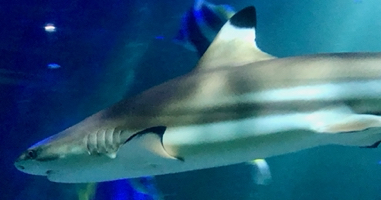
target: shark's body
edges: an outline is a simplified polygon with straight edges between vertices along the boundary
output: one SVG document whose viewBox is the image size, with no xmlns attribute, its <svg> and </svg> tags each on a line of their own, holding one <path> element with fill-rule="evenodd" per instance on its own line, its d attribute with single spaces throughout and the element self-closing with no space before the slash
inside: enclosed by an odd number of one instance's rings
<svg viewBox="0 0 381 200">
<path fill-rule="evenodd" d="M 22 154 L 15 164 L 20 170 L 30 174 L 47 175 L 49 180 L 59 182 L 96 182 L 135 177 L 173 173 L 245 162 L 257 158 L 264 158 L 329 144 L 356 146 L 376 146 L 381 139 L 381 95 L 381 53 L 358 53 L 326 54 L 284 58 L 279 59 L 260 51 L 253 42 L 255 38 L 253 27 L 255 23 L 250 18 L 255 18 L 255 11 L 253 7 L 249 7 L 237 13 L 226 24 L 200 61 L 196 69 L 187 74 L 152 88 L 136 96 L 122 101 L 94 115 L 58 134 L 39 142 Z"/>
</svg>

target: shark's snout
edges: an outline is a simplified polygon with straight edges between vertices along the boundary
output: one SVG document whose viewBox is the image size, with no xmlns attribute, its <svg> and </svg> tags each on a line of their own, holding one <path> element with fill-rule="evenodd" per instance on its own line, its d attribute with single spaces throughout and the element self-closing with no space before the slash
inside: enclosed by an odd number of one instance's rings
<svg viewBox="0 0 381 200">
<path fill-rule="evenodd" d="M 24 154 L 21 155 L 16 159 L 14 163 L 17 164 L 15 163 L 19 163 L 26 159 Z"/>
<path fill-rule="evenodd" d="M 21 171 L 25 170 L 25 166 L 21 163 L 26 160 L 25 154 L 20 155 L 16 160 L 15 159 L 14 165 L 17 169 Z"/>
<path fill-rule="evenodd" d="M 38 158 L 38 151 L 35 149 L 29 149 L 23 153 L 15 160 L 14 165 L 16 168 L 18 170 L 25 173 L 35 175 L 47 175 L 47 173 L 49 170 L 47 166 L 43 166 L 41 162 L 35 158 Z"/>
<path fill-rule="evenodd" d="M 14 163 L 14 165 L 16 168 L 17 169 L 20 171 L 25 172 L 26 167 L 25 166 L 23 162 L 25 159 L 26 158 L 22 155 L 16 159 Z"/>
<path fill-rule="evenodd" d="M 21 171 L 26 169 L 25 168 L 23 165 L 20 164 L 19 165 L 16 161 L 15 164 L 14 164 L 17 169 Z"/>
</svg>

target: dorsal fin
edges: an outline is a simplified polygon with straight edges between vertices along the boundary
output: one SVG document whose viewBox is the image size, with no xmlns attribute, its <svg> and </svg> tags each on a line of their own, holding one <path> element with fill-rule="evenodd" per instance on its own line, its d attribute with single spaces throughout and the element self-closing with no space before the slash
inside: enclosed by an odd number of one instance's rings
<svg viewBox="0 0 381 200">
<path fill-rule="evenodd" d="M 256 14 L 254 6 L 249 6 L 236 13 L 229 21 L 225 23 L 216 37 L 207 50 L 201 58 L 196 68 L 197 70 L 212 69 L 219 67 L 239 66 L 254 62 L 276 58 L 260 50 L 257 46 L 255 40 Z"/>
</svg>

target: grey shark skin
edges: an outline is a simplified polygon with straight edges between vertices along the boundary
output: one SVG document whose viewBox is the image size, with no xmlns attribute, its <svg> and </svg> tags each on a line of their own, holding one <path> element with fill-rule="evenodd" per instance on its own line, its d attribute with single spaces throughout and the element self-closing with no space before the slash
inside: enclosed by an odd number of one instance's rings
<svg viewBox="0 0 381 200">
<path fill-rule="evenodd" d="M 89 117 L 81 122 L 32 146 L 16 160 L 15 165 L 19 170 L 29 174 L 46 176 L 50 181 L 71 183 L 86 182 L 98 182 L 118 179 L 174 173 L 245 162 L 257 158 L 265 158 L 329 144 L 352 146 L 371 146 L 381 140 L 381 89 L 381 53 L 345 53 L 323 54 L 283 58 L 276 58 L 259 50 L 255 43 L 255 7 L 247 7 L 236 14 L 225 24 L 194 70 L 187 74 L 152 88 L 134 97 L 126 99 Z"/>
</svg>

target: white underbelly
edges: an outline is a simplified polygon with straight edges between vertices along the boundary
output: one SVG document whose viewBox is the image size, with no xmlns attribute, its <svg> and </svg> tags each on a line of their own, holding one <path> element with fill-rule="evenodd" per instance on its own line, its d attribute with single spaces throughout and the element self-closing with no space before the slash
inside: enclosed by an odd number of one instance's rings
<svg viewBox="0 0 381 200">
<path fill-rule="evenodd" d="M 239 163 L 248 161 L 258 158 L 264 158 L 293 152 L 325 144 L 328 136 L 324 134 L 317 134 L 308 130 L 309 123 L 306 119 L 309 113 L 294 113 L 291 114 L 268 116 L 257 118 L 250 118 L 234 121 L 204 124 L 184 127 L 168 127 L 164 135 L 163 142 L 165 148 L 169 154 L 184 158 L 184 168 L 202 168 L 219 166 Z"/>
</svg>

